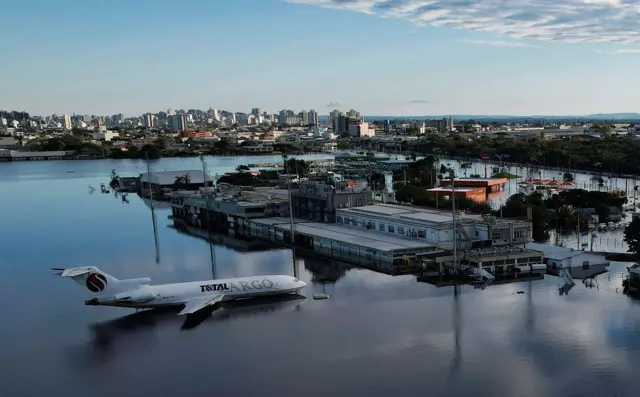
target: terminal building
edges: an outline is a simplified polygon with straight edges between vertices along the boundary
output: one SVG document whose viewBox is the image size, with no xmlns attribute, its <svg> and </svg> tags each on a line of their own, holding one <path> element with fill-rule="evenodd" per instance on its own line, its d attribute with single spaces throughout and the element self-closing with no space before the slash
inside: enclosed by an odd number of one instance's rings
<svg viewBox="0 0 640 397">
<path fill-rule="evenodd" d="M 371 191 L 364 187 L 360 189 L 346 187 L 333 189 L 332 185 L 317 183 L 314 188 L 302 184 L 300 190 L 274 188 L 251 188 L 243 191 L 236 187 L 215 187 L 208 191 L 209 203 L 203 190 L 192 192 L 175 192 L 168 194 L 173 210 L 172 217 L 176 226 L 208 228 L 231 235 L 270 241 L 274 244 L 290 246 L 292 239 L 296 247 L 317 255 L 347 262 L 392 274 L 401 274 L 421 270 L 423 275 L 441 275 L 455 266 L 460 269 L 482 271 L 503 275 L 517 275 L 541 268 L 543 253 L 526 248 L 532 237 L 531 222 L 525 219 L 504 219 L 487 216 L 456 213 L 455 232 L 452 212 L 411 206 L 387 204 L 371 204 Z M 291 205 L 295 216 L 290 216 L 289 195 L 293 198 Z M 452 255 L 455 243 L 456 256 Z"/>
</svg>

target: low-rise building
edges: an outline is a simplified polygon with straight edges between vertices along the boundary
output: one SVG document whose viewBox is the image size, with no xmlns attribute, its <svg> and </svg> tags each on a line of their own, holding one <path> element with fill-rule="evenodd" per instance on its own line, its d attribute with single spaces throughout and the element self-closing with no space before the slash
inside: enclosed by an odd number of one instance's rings
<svg viewBox="0 0 640 397">
<path fill-rule="evenodd" d="M 547 244 L 529 243 L 524 246 L 528 249 L 537 251 L 542 253 L 544 257 L 544 263 L 552 270 L 557 269 L 580 268 L 588 268 L 595 265 L 601 266 L 610 264 L 603 255 L 577 250 Z"/>
<path fill-rule="evenodd" d="M 21 148 L 20 141 L 12 137 L 0 137 L 0 149 L 9 150 L 18 150 Z"/>
<path fill-rule="evenodd" d="M 365 181 L 355 182 L 336 181 L 332 184 L 326 183 L 302 183 L 297 191 L 292 194 L 292 206 L 295 217 L 314 221 L 331 223 L 335 222 L 336 216 L 336 211 L 341 208 L 348 208 L 366 206 L 373 202 L 373 192 Z"/>
<path fill-rule="evenodd" d="M 201 187 L 208 186 L 212 186 L 212 180 L 208 175 L 204 175 L 202 170 L 185 170 L 181 171 L 172 171 L 145 173 L 140 176 L 139 183 L 139 189 L 144 197 L 148 196 L 152 189 L 154 197 L 164 197 L 168 193 L 177 190 L 196 190 Z"/>
<path fill-rule="evenodd" d="M 120 136 L 119 132 L 109 131 L 105 131 L 93 132 L 92 135 L 93 139 L 108 142 L 112 141 L 114 138 L 118 138 Z"/>
<path fill-rule="evenodd" d="M 439 187 L 425 190 L 427 193 L 434 197 L 438 198 L 447 199 L 447 200 L 451 199 L 454 194 L 456 198 L 464 198 L 480 202 L 485 201 L 487 193 L 485 188 L 481 187 L 460 187 L 456 186 L 454 187 L 448 186 L 450 187 Z"/>
<path fill-rule="evenodd" d="M 447 249 L 452 249 L 454 240 L 453 233 L 453 218 L 451 212 L 406 206 L 387 204 L 365 206 L 358 208 L 344 208 L 336 210 L 336 222 L 342 224 L 365 228 L 382 233 L 395 234 L 420 239 Z M 457 249 L 466 249 L 510 245 L 524 245 L 532 240 L 531 222 L 527 221 L 500 219 L 478 215 L 458 214 L 456 221 Z"/>
</svg>

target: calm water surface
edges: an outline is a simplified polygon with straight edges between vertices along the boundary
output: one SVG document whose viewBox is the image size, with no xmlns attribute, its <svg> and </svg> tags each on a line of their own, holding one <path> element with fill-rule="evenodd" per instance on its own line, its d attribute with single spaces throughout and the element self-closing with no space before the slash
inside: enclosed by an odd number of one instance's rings
<svg viewBox="0 0 640 397">
<path fill-rule="evenodd" d="M 52 276 L 49 267 L 70 267 L 93 264 L 120 278 L 150 276 L 156 283 L 209 279 L 212 273 L 208 243 L 169 228 L 168 208 L 158 209 L 160 262 L 156 256 L 149 206 L 133 194 L 128 205 L 112 195 L 88 194 L 88 185 L 99 186 L 114 167 L 124 175 L 144 172 L 145 163 L 132 161 L 0 163 L 0 184 L 4 199 L 0 211 L 0 267 L 3 275 L 0 279 L 0 347 L 5 359 L 0 362 L 0 381 L 3 396 L 84 396 L 143 395 L 166 396 L 256 395 L 267 396 L 417 396 L 637 396 L 640 385 L 640 339 L 640 306 L 618 292 L 625 264 L 613 264 L 610 272 L 597 276 L 591 289 L 579 282 L 567 296 L 558 296 L 556 278 L 549 276 L 540 281 L 493 286 L 482 291 L 466 286 L 456 290 L 419 283 L 411 276 L 393 277 L 342 266 L 320 259 L 297 259 L 301 278 L 309 283 L 306 300 L 266 302 L 220 309 L 195 329 L 181 330 L 183 318 L 174 311 L 132 313 L 129 309 L 89 307 L 82 304 L 87 294 L 73 282 Z M 293 272 L 292 254 L 287 250 L 238 251 L 222 246 L 214 247 L 218 277 L 228 277 Z M 225 173 L 241 163 L 277 160 L 275 158 L 209 158 L 209 169 Z M 198 169 L 198 159 L 167 159 L 154 163 L 154 169 Z M 332 298 L 315 302 L 310 296 L 325 289 Z M 336 283 L 317 284 L 320 279 L 337 279 Z"/>
</svg>

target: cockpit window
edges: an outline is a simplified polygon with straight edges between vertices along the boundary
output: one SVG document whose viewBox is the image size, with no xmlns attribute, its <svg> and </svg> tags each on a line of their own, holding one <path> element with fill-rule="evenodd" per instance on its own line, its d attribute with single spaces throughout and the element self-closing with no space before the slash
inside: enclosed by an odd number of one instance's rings
<svg viewBox="0 0 640 397">
<path fill-rule="evenodd" d="M 299 282 L 300 281 L 296 278 L 293 278 L 294 283 L 295 282 Z"/>
</svg>

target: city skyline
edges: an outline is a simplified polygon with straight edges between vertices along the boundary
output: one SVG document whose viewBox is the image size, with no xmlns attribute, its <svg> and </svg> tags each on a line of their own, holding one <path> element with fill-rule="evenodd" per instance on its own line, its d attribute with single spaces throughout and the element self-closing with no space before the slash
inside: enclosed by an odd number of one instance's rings
<svg viewBox="0 0 640 397">
<path fill-rule="evenodd" d="M 531 0 L 507 5 L 488 0 L 456 2 L 400 0 L 241 0 L 211 3 L 193 0 L 182 2 L 178 11 L 167 1 L 140 0 L 134 3 L 115 0 L 108 7 L 76 0 L 52 2 L 33 0 L 6 5 L 6 11 L 21 18 L 9 18 L 0 31 L 8 61 L 0 78 L 4 94 L 0 99 L 0 109 L 26 111 L 34 115 L 67 114 L 123 114 L 128 117 L 162 109 L 227 109 L 249 113 L 256 106 L 275 113 L 281 109 L 314 109 L 322 116 L 334 110 L 358 109 L 363 115 L 411 116 L 465 114 L 552 115 L 636 112 L 640 93 L 630 84 L 640 63 L 640 22 L 636 19 L 640 2 L 608 0 L 562 1 Z"/>
</svg>

